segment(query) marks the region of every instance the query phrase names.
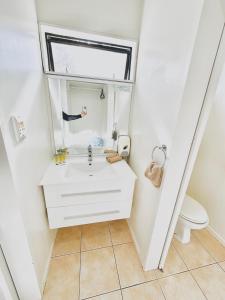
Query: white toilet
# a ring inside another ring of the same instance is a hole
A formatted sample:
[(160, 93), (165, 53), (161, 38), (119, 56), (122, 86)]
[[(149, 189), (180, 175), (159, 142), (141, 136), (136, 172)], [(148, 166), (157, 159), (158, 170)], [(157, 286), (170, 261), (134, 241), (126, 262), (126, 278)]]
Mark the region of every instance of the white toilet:
[(190, 236), (192, 228), (193, 229), (202, 229), (208, 226), (209, 220), (208, 215), (204, 207), (190, 196), (186, 195), (184, 201), (178, 221), (176, 226), (175, 233), (175, 238), (179, 240), (179, 241), (183, 243), (188, 243), (190, 240)]

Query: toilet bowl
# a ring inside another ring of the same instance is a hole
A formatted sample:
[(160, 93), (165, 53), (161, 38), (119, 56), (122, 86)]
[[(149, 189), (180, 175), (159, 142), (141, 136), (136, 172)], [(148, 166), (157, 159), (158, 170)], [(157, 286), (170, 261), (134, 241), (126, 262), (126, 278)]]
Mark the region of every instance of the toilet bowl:
[(199, 230), (204, 228), (208, 226), (209, 220), (208, 215), (204, 207), (194, 199), (186, 194), (184, 201), (178, 221), (176, 226), (175, 233), (175, 238), (179, 240), (180, 242), (184, 243), (188, 243), (190, 240), (191, 231), (192, 229)]

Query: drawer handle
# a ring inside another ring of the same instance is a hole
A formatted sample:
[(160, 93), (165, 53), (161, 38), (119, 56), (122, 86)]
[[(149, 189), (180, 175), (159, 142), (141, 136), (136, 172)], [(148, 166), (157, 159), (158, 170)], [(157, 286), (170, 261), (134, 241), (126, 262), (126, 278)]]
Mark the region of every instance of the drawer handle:
[(81, 218), (93, 217), (94, 216), (99, 216), (111, 214), (117, 214), (121, 212), (118, 210), (112, 210), (114, 211), (109, 211), (96, 213), (88, 214), (79, 215), (71, 216), (64, 217), (64, 220), (69, 220)]
[(77, 193), (63, 194), (60, 196), (64, 197), (79, 196), (93, 195), (104, 194), (117, 193), (121, 193), (121, 190), (119, 189), (115, 190), (102, 191), (86, 192), (81, 192)]

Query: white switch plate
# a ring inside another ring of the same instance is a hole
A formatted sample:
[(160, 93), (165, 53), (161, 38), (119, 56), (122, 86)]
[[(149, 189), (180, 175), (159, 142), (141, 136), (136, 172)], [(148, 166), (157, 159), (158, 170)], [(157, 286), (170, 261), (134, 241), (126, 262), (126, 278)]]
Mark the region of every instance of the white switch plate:
[(25, 125), (23, 119), (19, 116), (12, 116), (11, 118), (14, 131), (16, 140), (18, 142), (20, 142), (26, 138), (26, 130)]

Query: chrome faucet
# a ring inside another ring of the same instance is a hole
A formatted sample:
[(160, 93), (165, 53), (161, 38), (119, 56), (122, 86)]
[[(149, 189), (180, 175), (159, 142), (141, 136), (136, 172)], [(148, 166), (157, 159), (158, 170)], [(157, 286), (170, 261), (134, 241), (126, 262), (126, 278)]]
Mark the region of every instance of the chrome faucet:
[(90, 144), (88, 147), (88, 161), (89, 165), (91, 165), (93, 160), (92, 146)]

